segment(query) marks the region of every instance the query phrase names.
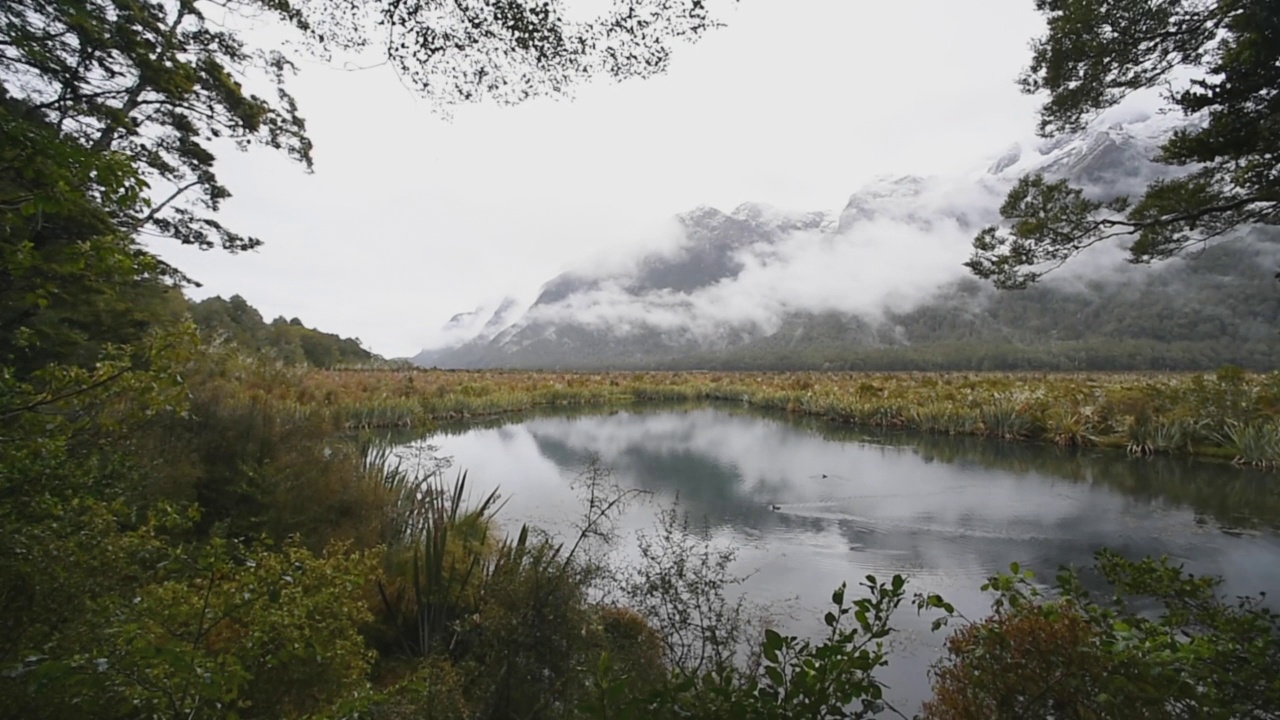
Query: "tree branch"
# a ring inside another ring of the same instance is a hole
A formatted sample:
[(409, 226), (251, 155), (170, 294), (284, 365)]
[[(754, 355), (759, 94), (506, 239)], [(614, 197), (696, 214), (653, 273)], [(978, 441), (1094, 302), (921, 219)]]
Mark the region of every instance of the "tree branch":
[(198, 178), (179, 187), (163, 201), (156, 205), (145, 215), (129, 223), (128, 229), (134, 231), (148, 224), (153, 220), (170, 204), (179, 197), (202, 183)]
[(57, 395), (49, 396), (22, 406), (0, 410), (0, 420), (6, 420), (12, 417), (89, 392), (108, 384), (134, 370), (132, 366), (122, 369), (83, 387), (67, 391)]

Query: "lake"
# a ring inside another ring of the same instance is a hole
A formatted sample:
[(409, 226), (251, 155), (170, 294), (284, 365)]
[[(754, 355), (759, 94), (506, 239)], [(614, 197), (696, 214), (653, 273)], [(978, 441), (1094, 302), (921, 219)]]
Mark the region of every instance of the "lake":
[[(898, 572), (909, 576), (908, 591), (938, 591), (969, 617), (982, 616), (990, 601), (978, 590), (985, 578), (1015, 561), (1049, 579), (1061, 565), (1088, 565), (1094, 551), (1106, 545), (1128, 556), (1169, 555), (1194, 573), (1224, 576), (1226, 593), (1280, 595), (1280, 486), (1273, 475), (1214, 462), (1168, 458), (1136, 459), (1114, 450), (1071, 450), (990, 440), (874, 432), (756, 412), (735, 406), (674, 408), (668, 406), (580, 414), (519, 416), (485, 424), (449, 427), (426, 439), (459, 470), (465, 469), (476, 494), (497, 486), (507, 502), (499, 518), (510, 531), (523, 521), (567, 536), (582, 507), (571, 484), (594, 453), (621, 486), (651, 491), (654, 504), (673, 503), (710, 528), (713, 540), (738, 549), (737, 573), (751, 575), (742, 586), (751, 600), (775, 604), (779, 625), (796, 634), (817, 634), (830, 592), (844, 580), (854, 587), (868, 573), (886, 578)], [(891, 687), (887, 697), (905, 710), (928, 696), (927, 666), (936, 658), (943, 635), (929, 633), (929, 621), (906, 605), (898, 613), (893, 659), (883, 675)], [(633, 504), (619, 523), (624, 535), (655, 526), (655, 505)]]

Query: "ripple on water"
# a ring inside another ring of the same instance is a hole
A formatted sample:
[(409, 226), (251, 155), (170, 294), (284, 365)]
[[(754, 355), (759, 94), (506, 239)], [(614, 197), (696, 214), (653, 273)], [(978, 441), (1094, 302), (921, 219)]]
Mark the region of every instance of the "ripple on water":
[[(506, 529), (526, 520), (569, 537), (583, 510), (567, 486), (588, 454), (598, 454), (622, 487), (649, 490), (664, 505), (678, 497), (697, 525), (707, 515), (716, 546), (740, 550), (735, 572), (752, 576), (742, 587), (752, 599), (800, 598), (805, 607), (822, 610), (840, 581), (854, 586), (869, 573), (885, 579), (898, 572), (910, 576), (909, 591), (939, 592), (970, 617), (982, 616), (991, 599), (980, 592), (981, 580), (1016, 561), (1050, 579), (1060, 564), (1088, 565), (1099, 546), (1113, 547), (1131, 556), (1170, 555), (1198, 574), (1224, 575), (1231, 593), (1250, 594), (1280, 586), (1280, 539), (1271, 530), (1255, 536), (1246, 529), (1258, 523), (1280, 527), (1272, 491), (1239, 482), (1238, 470), (1220, 464), (1179, 462), (1173, 474), (1169, 462), (1129, 462), (1122, 453), (1065, 453), (1049, 448), (938, 437), (896, 436), (892, 446), (834, 440), (776, 419), (706, 410), (695, 413), (641, 412), (509, 425), (502, 433), (483, 432), (450, 440), (444, 452), (513, 499), (500, 518)], [(905, 662), (901, 693), (914, 701), (928, 694), (923, 669)], [(921, 622), (924, 632), (899, 636), (908, 643), (920, 642), (918, 657), (924, 663), (934, 647), (927, 620), (903, 611), (903, 625)], [(619, 525), (629, 535), (654, 528), (654, 508), (640, 504)], [(821, 632), (821, 612), (801, 613), (796, 628)], [(617, 555), (635, 557), (636, 544), (625, 539), (614, 546)]]

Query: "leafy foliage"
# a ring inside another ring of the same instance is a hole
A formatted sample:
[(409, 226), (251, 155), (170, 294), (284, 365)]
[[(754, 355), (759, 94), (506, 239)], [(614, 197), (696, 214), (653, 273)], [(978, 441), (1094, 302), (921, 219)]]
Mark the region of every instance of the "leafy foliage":
[(663, 656), (668, 666), (685, 677), (698, 677), (717, 668), (732, 667), (743, 649), (750, 618), (750, 609), (740, 595), (736, 599), (729, 594), (736, 583), (728, 568), (736, 556), (734, 549), (715, 547), (705, 533), (699, 534), (673, 506), (660, 514), (657, 532), (639, 537), (640, 563), (628, 577), (624, 575), (622, 591), (630, 606), (655, 628), (663, 646)]
[[(629, 676), (628, 685), (654, 681), (664, 673), (657, 635), (635, 611), (588, 602), (599, 569), (592, 558), (564, 551), (563, 545), (526, 525), (514, 537), (498, 538), (495, 515), (500, 507), (496, 490), (469, 503), (465, 474), (459, 473), (451, 484), (443, 479), (444, 467), (430, 461), (424, 474), (394, 464), (388, 478), (397, 491), (392, 534), (385, 548), (382, 572), (376, 580), (375, 622), (369, 635), (384, 658), (407, 660), (429, 668), (458, 670), (457, 699), (470, 718), (562, 718), (580, 703), (590, 677), (584, 670), (606, 655)], [(370, 698), (367, 708), (390, 712), (406, 699), (425, 691), (412, 676), (388, 696)], [(606, 527), (613, 511), (589, 507), (584, 512), (597, 522), (584, 526), (574, 547)], [(593, 478), (601, 496), (609, 492), (599, 477)]]
[(888, 662), (884, 641), (891, 633), (890, 618), (904, 598), (905, 578), (896, 576), (886, 584), (869, 575), (862, 585), (866, 596), (847, 602), (845, 584), (832, 593), (832, 608), (824, 618), (829, 633), (820, 642), (784, 635), (766, 628), (759, 644), (760, 663), (746, 667), (721, 659), (709, 663), (699, 672), (690, 674), (677, 667), (669, 682), (647, 695), (627, 696), (612, 682), (611, 665), (602, 665), (595, 695), (584, 707), (591, 717), (634, 718), (670, 718), (685, 717), (763, 720), (781, 720), (785, 718), (865, 718), (879, 716), (888, 706), (883, 697), (884, 687), (874, 673)]
[(163, 268), (128, 235), (117, 230), (108, 211), (83, 188), (96, 182), (103, 199), (119, 206), (138, 203), (143, 184), (125, 159), (117, 154), (96, 154), (66, 142), (54, 127), (21, 102), (10, 99), (0, 87), (0, 363), (25, 379), (49, 363), (90, 366), (110, 344), (121, 345), (140, 341), (155, 321), (174, 321), (182, 314), (180, 297), (166, 287)]
[[(188, 395), (182, 413), (160, 413), (147, 433), (139, 433), (132, 443), (152, 471), (148, 492), (172, 501), (198, 504), (202, 511), (194, 529), (203, 534), (223, 534), (235, 537), (267, 537), (278, 543), (298, 534), (317, 553), (334, 540), (348, 541), (359, 548), (370, 548), (384, 541), (384, 516), (390, 495), (380, 469), (365, 464), (358, 444), (337, 438), (337, 423), (321, 408), (279, 401), (270, 394), (275, 387), (299, 382), (301, 371), (231, 349), (205, 349), (204, 357), (182, 369)], [(305, 497), (306, 503), (292, 500)]]
[(177, 558), (125, 605), (112, 608), (106, 614), (112, 621), (92, 654), (95, 671), (104, 675), (107, 689), (144, 714), (189, 717), (297, 717), (313, 713), (362, 688), (372, 659), (358, 630), (369, 614), (360, 595), (373, 558), (335, 550), (319, 558), (293, 542), (280, 550), (261, 548), (251, 550), (215, 540), (188, 558)]
[[(256, 13), (282, 24), (320, 53), (378, 52), (426, 95), (445, 103), (562, 93), (593, 73), (628, 78), (662, 69), (672, 40), (693, 38), (713, 25), (702, 0), (623, 0), (595, 21), (571, 20), (559, 4), (521, 0), (445, 0), (427, 3), (264, 0), (141, 2), (134, 0), (16, 0), (0, 5), (0, 704), (16, 716), (67, 718), (532, 717), (866, 717), (882, 709), (883, 644), (906, 581), (867, 579), (862, 598), (836, 591), (822, 641), (767, 632), (756, 643), (741, 603), (728, 595), (730, 558), (673, 520), (645, 548), (648, 566), (635, 575), (625, 607), (596, 600), (604, 574), (596, 558), (525, 527), (513, 538), (496, 537), (496, 495), (467, 505), (462, 474), (451, 490), (435, 474), (405, 475), (341, 430), (427, 422), (546, 405), (619, 403), (635, 399), (731, 399), (882, 427), (905, 427), (916, 398), (982, 409), (969, 419), (952, 407), (916, 414), (937, 430), (1036, 438), (1053, 409), (1072, 438), (1115, 439), (1132, 419), (1208, 417), (1189, 442), (1228, 438), (1243, 459), (1277, 460), (1265, 440), (1280, 412), (1274, 379), (1229, 372), (1210, 380), (1084, 382), (1033, 392), (1010, 378), (893, 388), (874, 376), (823, 384), (806, 377), (509, 377), (307, 372), (296, 365), (330, 367), (369, 358), (359, 345), (282, 319), (268, 325), (240, 298), (207, 300), (188, 311), (173, 286), (183, 279), (138, 243), (144, 232), (238, 252), (260, 242), (221, 225), (214, 215), (231, 193), (214, 172), (223, 147), (267, 146), (311, 168), (307, 128), (284, 84), (294, 65), (282, 51), (252, 48), (238, 26)], [(1164, 620), (1143, 625), (1118, 611), (1080, 611), (1106, 645), (1132, 667), (1153, 668), (1196, 710), (1246, 712), (1276, 699), (1255, 668), (1274, 667), (1274, 622), (1250, 604), (1227, 610), (1209, 600), (1205, 583), (1186, 585), (1154, 566), (1128, 577), (1129, 587), (1151, 595), (1176, 588), (1167, 619), (1201, 634), (1175, 643)], [(583, 537), (607, 536), (615, 501), (590, 492)], [(1217, 641), (1255, 639), (1241, 655), (1222, 654)], [(197, 331), (231, 338), (240, 350), (198, 339)], [(1191, 659), (1220, 661), (1223, 671), (1193, 667)], [(998, 586), (1012, 609), (1019, 585)]]
[(984, 588), (995, 592), (992, 617), (965, 626), (947, 640), (948, 655), (935, 667), (935, 698), (925, 705), (925, 718), (1125, 717), (1198, 718), (1269, 717), (1280, 704), (1280, 689), (1270, 669), (1280, 656), (1280, 620), (1256, 598), (1225, 599), (1217, 594), (1218, 579), (1190, 576), (1164, 558), (1131, 562), (1110, 551), (1101, 551), (1095, 569), (1115, 591), (1110, 600), (1095, 600), (1077, 573), (1064, 569), (1049, 594), (1032, 584), (1030, 574), (1013, 565), (1009, 574), (992, 577)]
[(456, 646), (460, 621), (474, 611), (492, 571), (489, 565), (495, 555), (495, 542), (490, 541), (498, 497), (495, 490), (471, 505), (465, 505), (467, 484), (465, 474), (459, 474), (451, 487), (445, 483), (439, 471), (419, 478), (397, 469), (389, 477), (399, 497), (395, 522), (396, 534), (387, 539), (384, 574), (377, 582), (382, 624), (387, 625), (393, 644), (386, 649), (422, 658), (448, 652)]
[(339, 548), (321, 557), (291, 539), (277, 549), (260, 538), (231, 539), (199, 531), (201, 508), (180, 502), (181, 471), (165, 462), (151, 464), (151, 451), (162, 436), (170, 452), (179, 448), (169, 427), (190, 421), (188, 398), (180, 376), (191, 368), (191, 332), (157, 337), (91, 370), (53, 366), (36, 374), (41, 387), (69, 387), (50, 396), (6, 374), (0, 401), (7, 409), (0, 421), (0, 517), (4, 518), (0, 557), (3, 653), (0, 698), (18, 714), (46, 717), (125, 717), (141, 710), (153, 716), (216, 717), (277, 717), (306, 713), (363, 687), (370, 659), (359, 630), (367, 612), (361, 592), (371, 569), (368, 557)]
[[(92, 177), (79, 190), (98, 201), (126, 234), (147, 229), (202, 247), (220, 245), (233, 251), (255, 247), (259, 241), (233, 232), (189, 206), (175, 202), (190, 190), (200, 211), (216, 212), (231, 192), (214, 175), (215, 156), (208, 145), (217, 138), (228, 138), (242, 147), (255, 143), (278, 148), (310, 167), (311, 146), (295, 104), (282, 85), (293, 65), (278, 51), (252, 51), (234, 31), (211, 22), (202, 8), (193, 2), (148, 3), (89, 0), (69, 2), (20, 1), (6, 4), (0, 16), (6, 51), (0, 55), (0, 72), (7, 95), (16, 94), (33, 114), (59, 129), (59, 142), (91, 156), (105, 154), (128, 159), (128, 169), (162, 194), (119, 203)], [(231, 2), (226, 8), (233, 12), (265, 11), (300, 26), (303, 21), (287, 3)], [(276, 88), (278, 104), (244, 91), (244, 78), (260, 69)]]
[[(53, 133), (34, 134), (19, 126), (28, 144), (38, 144), (43, 158), (73, 171), (78, 165), (108, 172), (77, 175), (77, 185), (53, 185), (95, 200), (123, 233), (151, 232), (204, 248), (219, 246), (235, 252), (256, 247), (261, 241), (223, 226), (213, 215), (232, 194), (215, 173), (217, 151), (229, 144), (243, 150), (255, 144), (279, 150), (311, 170), (313, 149), (297, 104), (286, 88), (296, 60), (279, 49), (253, 48), (243, 31), (265, 17), (322, 56), (374, 51), (394, 65), (416, 88), (444, 105), (490, 97), (515, 102), (543, 93), (562, 93), (591, 75), (644, 76), (664, 69), (674, 40), (695, 38), (713, 25), (702, 0), (627, 0), (593, 22), (568, 21), (558, 3), (514, 1), (404, 3), (390, 0), (369, 3), (340, 0), (234, 0), (209, 7), (189, 0), (162, 3), (127, 0), (14, 0), (0, 10), (0, 101), (23, 108), (22, 122), (48, 124)], [(6, 198), (5, 208), (31, 214), (55, 201), (62, 191), (40, 190)]]
[(1050, 181), (1036, 174), (1022, 179), (1009, 194), (1001, 210), (1008, 226), (985, 228), (974, 240), (974, 255), (967, 264), (975, 274), (1005, 288), (1024, 288), (1090, 246), (1119, 238), (1128, 240), (1131, 261), (1141, 263), (1164, 259), (1253, 225), (1274, 225), (1280, 222), (1280, 175), (1276, 171), (1278, 102), (1274, 88), (1280, 84), (1280, 9), (1265, 0), (1037, 0), (1037, 9), (1047, 17), (1048, 33), (1033, 44), (1033, 60), (1019, 82), (1026, 93), (1049, 95), (1041, 111), (1040, 133), (1047, 135), (1080, 129), (1089, 115), (1114, 105), (1135, 90), (1163, 86), (1180, 67), (1196, 68), (1198, 77), (1180, 88), (1169, 87), (1165, 96), (1175, 109), (1194, 121), (1176, 131), (1161, 149), (1160, 162), (1188, 169), (1181, 176), (1152, 183), (1141, 197), (1094, 198), (1063, 180)]
[(314, 367), (327, 368), (343, 365), (359, 365), (378, 360), (377, 356), (364, 348), (358, 339), (346, 338), (307, 327), (297, 318), (287, 320), (280, 316), (267, 325), (258, 311), (239, 295), (234, 295), (227, 300), (217, 296), (190, 304), (190, 313), (201, 333), (211, 341), (227, 340), (252, 353), (264, 353), (291, 364), (306, 364)]
[(620, 80), (653, 75), (666, 69), (675, 42), (694, 40), (717, 25), (704, 0), (619, 0), (593, 16), (569, 12), (560, 0), (449, 0), (421, 3), (406, 3), (382, 0), (370, 4), (356, 0), (317, 0), (304, 6), (322, 41), (379, 55), (413, 88), (441, 106), (491, 99), (508, 105), (539, 96), (563, 94), (588, 77), (602, 76)]

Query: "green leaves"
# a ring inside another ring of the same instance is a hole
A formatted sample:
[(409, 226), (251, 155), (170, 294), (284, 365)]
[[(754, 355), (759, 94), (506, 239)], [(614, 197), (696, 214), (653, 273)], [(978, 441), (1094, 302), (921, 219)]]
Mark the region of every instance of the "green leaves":
[[(885, 710), (884, 689), (874, 673), (888, 662), (882, 639), (890, 634), (890, 618), (902, 600), (906, 579), (897, 575), (885, 584), (870, 576), (862, 586), (866, 595), (846, 604), (846, 585), (842, 585), (832, 593), (833, 609), (824, 615), (830, 631), (826, 638), (818, 642), (765, 629), (760, 640), (760, 666), (752, 672), (737, 667), (733, 659), (722, 660), (708, 671), (694, 674), (675, 672), (661, 688), (650, 695), (600, 711), (599, 705), (592, 717), (636, 718), (664, 718), (691, 717), (742, 720), (788, 720), (792, 718), (871, 718)], [(851, 614), (861, 618), (852, 628), (843, 620)]]
[[(975, 275), (1006, 289), (1022, 289), (1094, 244), (1117, 237), (1128, 240), (1131, 262), (1144, 263), (1165, 259), (1255, 224), (1274, 225), (1280, 222), (1280, 175), (1274, 161), (1274, 109), (1269, 98), (1280, 80), (1280, 44), (1273, 31), (1279, 12), (1272, 2), (1196, 2), (1192, 0), (1039, 0), (1037, 7), (1046, 17), (1049, 33), (1033, 44), (1033, 60), (1019, 82), (1026, 93), (1048, 95), (1041, 109), (1040, 130), (1045, 136), (1082, 130), (1092, 115), (1114, 105), (1135, 90), (1167, 86), (1166, 99), (1192, 123), (1176, 131), (1163, 146), (1158, 161), (1197, 169), (1180, 177), (1153, 182), (1135, 203), (1123, 198), (1101, 202), (1089, 200), (1062, 179), (1051, 183), (1037, 177), (1024, 178), (1011, 190), (1001, 212), (1006, 223), (984, 229), (974, 240), (974, 255), (967, 264)], [(1196, 67), (1204, 78), (1179, 85), (1170, 79), (1177, 67)]]
[[(763, 677), (756, 697), (764, 704), (744, 704), (742, 717), (772, 717), (857, 718), (876, 712), (884, 690), (874, 676), (874, 671), (886, 663), (883, 647), (878, 641), (890, 634), (889, 619), (903, 597), (905, 578), (896, 575), (887, 585), (869, 575), (864, 586), (869, 595), (845, 605), (846, 585), (841, 585), (832, 595), (834, 610), (827, 612), (824, 619), (830, 631), (826, 640), (819, 644), (766, 629), (762, 643)], [(854, 615), (856, 628), (843, 625), (843, 618)], [(864, 704), (860, 711), (849, 707), (859, 700)]]
[(281, 548), (252, 549), (223, 541), (216, 541), (188, 555), (175, 554), (157, 583), (146, 584), (128, 604), (111, 609), (118, 617), (95, 652), (105, 659), (111, 689), (137, 708), (158, 713), (179, 709), (184, 717), (224, 717), (227, 711), (251, 712), (253, 716), (323, 709), (362, 686), (372, 658), (357, 629), (369, 616), (361, 594), (375, 558), (366, 554), (351, 554), (338, 547), (318, 558), (293, 542)]
[(1222, 14), (1212, 4), (1183, 0), (1038, 0), (1037, 9), (1046, 16), (1049, 33), (1033, 43), (1033, 59), (1018, 82), (1027, 94), (1047, 93), (1049, 97), (1042, 110), (1040, 128), (1044, 135), (1079, 130), (1089, 114), (1117, 104), (1129, 92), (1158, 84), (1175, 66), (1200, 64)]
[(949, 624), (952, 618), (961, 617), (954, 607), (941, 596), (935, 593), (929, 593), (925, 594), (917, 593), (914, 599), (918, 614), (922, 614), (927, 610), (938, 610), (945, 613), (931, 622), (931, 631), (936, 632)]
[[(1053, 716), (1063, 707), (1075, 707), (1092, 717), (1243, 717), (1270, 712), (1280, 700), (1270, 669), (1280, 658), (1280, 621), (1256, 599), (1229, 600), (1217, 596), (1218, 580), (1190, 576), (1164, 558), (1129, 561), (1113, 552), (1101, 551), (1094, 569), (1114, 588), (1114, 595), (1106, 604), (1093, 601), (1074, 570), (1063, 568), (1054, 587), (1042, 593), (1030, 584), (1030, 575), (1014, 564), (1010, 574), (993, 577), (986, 587), (996, 593), (992, 616), (961, 628), (947, 640), (948, 656), (935, 667), (935, 697), (925, 707), (925, 718), (969, 717), (985, 708), (1008, 708), (1007, 718)], [(1129, 610), (1130, 599), (1141, 600), (1140, 610)], [(1147, 605), (1153, 600), (1161, 607), (1154, 613)]]
[(781, 635), (771, 628), (767, 628), (764, 632), (764, 640), (762, 646), (762, 651), (770, 662), (775, 663), (779, 662), (778, 655), (785, 643), (784, 639)]
[(1010, 223), (1005, 227), (992, 226), (983, 229), (973, 242), (974, 253), (966, 265), (976, 277), (991, 280), (1000, 289), (1024, 289), (1041, 278), (1045, 274), (1094, 244), (1112, 236), (1110, 223), (1095, 217), (1104, 204), (1086, 198), (1080, 189), (1071, 187), (1065, 180), (1049, 181), (1040, 174), (1021, 178), (1010, 192), (1001, 208), (1001, 214)]
[(488, 100), (511, 105), (539, 96), (567, 95), (580, 82), (595, 75), (621, 79), (647, 77), (665, 70), (676, 44), (695, 40), (717, 25), (703, 0), (621, 0), (590, 16), (569, 18), (559, 4), (528, 0), (423, 6), (396, 2), (360, 2), (356, 0), (328, 0), (307, 17), (329, 46), (340, 49), (364, 49), (384, 56), (404, 80), (438, 107)]

